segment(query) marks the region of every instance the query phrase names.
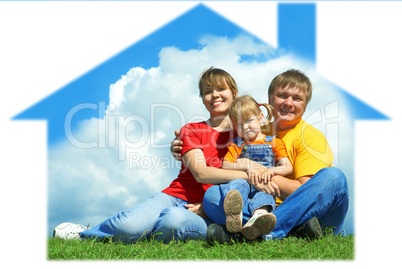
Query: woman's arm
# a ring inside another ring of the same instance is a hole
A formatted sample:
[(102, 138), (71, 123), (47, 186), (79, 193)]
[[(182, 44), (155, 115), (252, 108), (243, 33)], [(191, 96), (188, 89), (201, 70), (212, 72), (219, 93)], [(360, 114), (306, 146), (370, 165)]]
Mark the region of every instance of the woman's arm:
[(266, 169), (264, 166), (263, 169), (262, 169), (258, 167), (260, 169), (254, 169), (252, 166), (253, 161), (247, 162), (248, 161), (239, 162), (235, 162), (223, 161), (222, 168), (225, 169), (237, 170), (244, 171), (246, 172), (248, 176), (248, 180), (247, 180), (250, 184), (254, 185), (262, 179), (263, 179), (266, 184), (267, 182), (266, 178), (263, 177), (263, 173)]
[[(232, 180), (239, 179), (244, 179), (248, 181), (248, 176), (246, 172), (237, 170), (233, 170), (223, 169), (212, 167), (208, 167), (205, 162), (205, 158), (203, 153), (201, 149), (193, 149), (188, 151), (183, 155), (182, 160), (187, 167), (189, 168), (197, 182), (205, 184), (217, 184), (226, 183)], [(268, 194), (279, 196), (280, 192), (278, 186), (273, 182), (267, 184), (261, 183), (257, 183), (254, 187), (258, 190), (264, 192)]]
[(222, 169), (214, 167), (210, 167), (206, 165), (205, 158), (202, 149), (193, 149), (188, 151), (182, 156), (182, 160), (185, 165), (189, 168), (197, 182), (205, 184), (217, 184), (226, 183), (232, 180), (237, 179), (248, 179), (247, 173), (243, 171), (235, 170), (230, 170)]
[(247, 171), (248, 168), (247, 165), (242, 164), (234, 162), (224, 161), (223, 161), (222, 165), (222, 169), (239, 170), (243, 171)]

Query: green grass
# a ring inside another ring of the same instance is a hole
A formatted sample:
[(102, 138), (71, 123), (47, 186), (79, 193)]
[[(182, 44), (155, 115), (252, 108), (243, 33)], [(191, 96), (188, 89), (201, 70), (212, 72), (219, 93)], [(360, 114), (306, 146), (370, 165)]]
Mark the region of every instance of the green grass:
[(74, 240), (66, 241), (58, 239), (48, 239), (48, 259), (51, 260), (181, 260), (185, 261), (202, 260), (353, 260), (354, 256), (354, 236), (350, 235), (346, 237), (328, 235), (321, 239), (310, 241), (291, 237), (280, 240), (246, 243), (238, 243), (231, 245), (208, 246), (205, 241), (172, 242), (168, 244), (164, 244), (155, 240), (140, 241), (134, 244), (116, 243), (109, 242), (105, 243), (94, 240), (78, 241)]

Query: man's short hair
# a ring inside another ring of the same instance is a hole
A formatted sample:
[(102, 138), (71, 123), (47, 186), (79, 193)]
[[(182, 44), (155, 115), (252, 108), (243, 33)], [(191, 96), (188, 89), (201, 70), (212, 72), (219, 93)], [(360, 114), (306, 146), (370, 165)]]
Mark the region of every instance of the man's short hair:
[(281, 89), (289, 87), (290, 88), (297, 88), (301, 90), (306, 93), (306, 104), (308, 104), (311, 99), (312, 95), (312, 85), (310, 80), (303, 72), (293, 69), (292, 69), (280, 74), (273, 79), (269, 87), (268, 92), (268, 96), (271, 97), (276, 89)]

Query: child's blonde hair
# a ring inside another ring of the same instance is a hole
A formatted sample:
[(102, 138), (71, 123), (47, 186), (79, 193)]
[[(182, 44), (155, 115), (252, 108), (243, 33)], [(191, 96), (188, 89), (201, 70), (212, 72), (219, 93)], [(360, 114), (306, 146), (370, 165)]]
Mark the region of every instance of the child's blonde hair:
[(202, 96), (202, 91), (203, 87), (208, 86), (220, 86), (218, 87), (224, 86), (225, 82), (232, 92), (233, 98), (237, 98), (238, 90), (237, 85), (235, 81), (231, 75), (224, 70), (212, 67), (210, 67), (210, 68), (203, 72), (200, 77), (198, 86), (199, 88), (201, 98)]
[(264, 104), (258, 103), (252, 97), (248, 95), (243, 95), (245, 96), (238, 97), (233, 101), (230, 107), (229, 112), (229, 116), (233, 123), (237, 123), (243, 121), (245, 121), (253, 116), (259, 116), (262, 112), (259, 106), (264, 106), (267, 110), (268, 113), (265, 122), (263, 122), (264, 125), (269, 124), (272, 118), (273, 113), (272, 112), (272, 106), (268, 104)]

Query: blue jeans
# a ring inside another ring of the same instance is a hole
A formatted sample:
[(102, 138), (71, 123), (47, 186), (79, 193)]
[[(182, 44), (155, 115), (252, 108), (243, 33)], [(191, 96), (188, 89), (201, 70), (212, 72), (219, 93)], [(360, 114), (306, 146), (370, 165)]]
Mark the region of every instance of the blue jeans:
[[(349, 199), (348, 198), (348, 190), (347, 181), (342, 171), (336, 168), (330, 168), (325, 168), (317, 172), (313, 177), (300, 187), (281, 204), (276, 209), (274, 213), (277, 218), (277, 224), (273, 231), (268, 235), (263, 236), (264, 239), (280, 239), (286, 236), (292, 228), (302, 224), (313, 217), (317, 217), (322, 227), (332, 227), (335, 234), (341, 233), (343, 224), (348, 208)], [(204, 198), (204, 207), (205, 211), (212, 221), (218, 224), (225, 224), (225, 216), (222, 207), (223, 196), (219, 186), (212, 186), (206, 192)], [(250, 217), (251, 213), (246, 205), (243, 208), (243, 223), (247, 221)]]
[(243, 225), (250, 219), (256, 209), (260, 208), (263, 206), (268, 206), (268, 211), (273, 212), (275, 208), (275, 201), (273, 196), (267, 194), (262, 192), (258, 191), (253, 187), (244, 179), (236, 179), (238, 180), (233, 180), (226, 184), (215, 185), (210, 187), (207, 191), (204, 196), (204, 209), (210, 219), (215, 223), (222, 225), (226, 225), (226, 215), (223, 209), (223, 202), (226, 195), (229, 191), (234, 189), (239, 191), (242, 197), (243, 203)]
[(139, 240), (151, 237), (151, 236), (166, 243), (172, 240), (205, 239), (206, 235), (207, 225), (211, 222), (202, 218), (184, 207), (189, 202), (164, 193), (158, 193), (147, 200), (130, 209), (119, 213), (107, 219), (93, 228), (87, 230), (80, 233), (81, 238), (100, 238), (111, 237), (115, 241), (124, 241), (128, 243), (133, 243)]

